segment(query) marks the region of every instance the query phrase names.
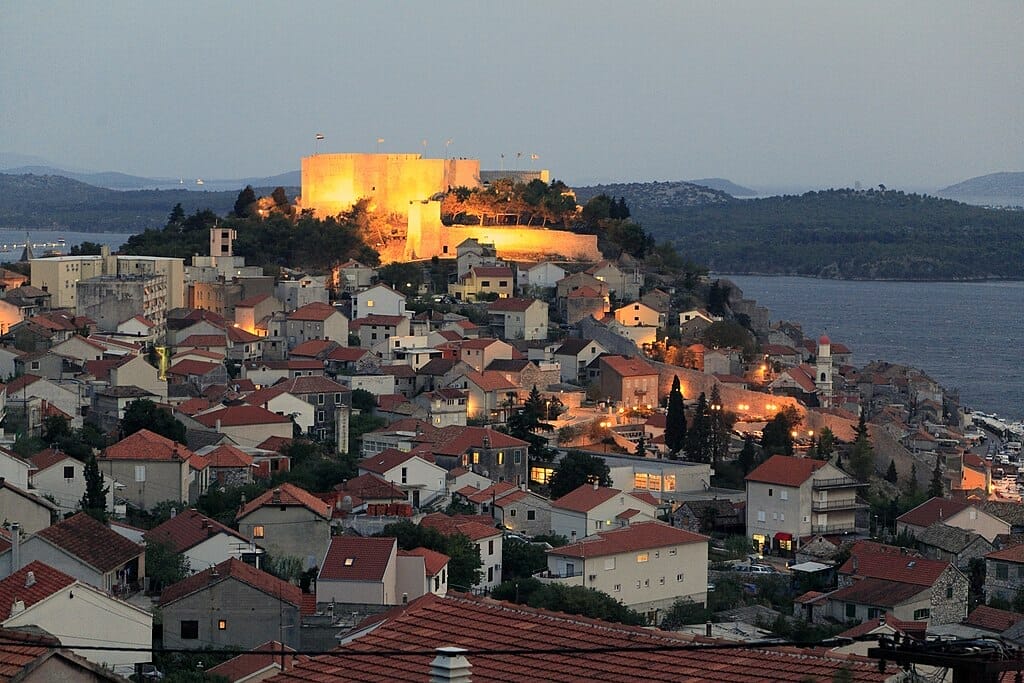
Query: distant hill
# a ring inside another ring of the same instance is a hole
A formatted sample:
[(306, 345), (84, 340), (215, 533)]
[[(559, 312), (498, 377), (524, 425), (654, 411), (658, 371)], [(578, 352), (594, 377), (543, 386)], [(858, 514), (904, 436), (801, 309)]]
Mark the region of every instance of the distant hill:
[(142, 177), (116, 172), (78, 173), (58, 168), (47, 166), (24, 166), (4, 170), (5, 174), (15, 175), (60, 176), (98, 187), (119, 190), (149, 189), (162, 184), (165, 185), (177, 181), (169, 178), (157, 179)]
[(724, 192), (684, 181), (600, 184), (592, 186), (574, 188), (579, 203), (584, 204), (594, 197), (603, 194), (616, 198), (623, 197), (635, 218), (642, 221), (642, 216), (649, 211), (715, 204), (723, 204), (735, 202), (735, 198)]
[(956, 199), (974, 204), (1000, 205), (1007, 206), (1024, 206), (1024, 172), (999, 172), (972, 178), (944, 188), (936, 192), (940, 196)]
[[(192, 190), (143, 190), (121, 191), (99, 187), (58, 175), (0, 174), (0, 230), (61, 230), (85, 232), (113, 232), (136, 233), (146, 229), (163, 227), (172, 208), (179, 202), (189, 215), (199, 209), (209, 209), (220, 215), (225, 215), (232, 210), (239, 191), (203, 192)], [(273, 187), (256, 187), (257, 195), (269, 195)], [(296, 188), (288, 188), (289, 196), (293, 196)]]
[(992, 210), (944, 199), (894, 191), (839, 189), (804, 194), (644, 211), (641, 223), (657, 240), (672, 240), (683, 255), (720, 273), (778, 274), (853, 279), (938, 280), (1021, 277), (1020, 265), (1024, 260), (1024, 211)]
[(692, 184), (706, 187), (726, 193), (734, 197), (753, 197), (760, 194), (758, 191), (736, 184), (727, 179), (719, 178), (705, 178), (686, 181)]

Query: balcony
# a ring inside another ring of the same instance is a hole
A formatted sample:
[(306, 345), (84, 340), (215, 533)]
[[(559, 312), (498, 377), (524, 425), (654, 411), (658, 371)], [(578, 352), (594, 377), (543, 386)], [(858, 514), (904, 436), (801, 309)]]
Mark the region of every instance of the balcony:
[(582, 571), (564, 572), (560, 574), (556, 572), (547, 571), (543, 571), (533, 575), (532, 577), (545, 584), (558, 583), (570, 586), (584, 586), (583, 575)]
[(843, 500), (838, 500), (820, 501), (816, 500), (812, 501), (812, 510), (815, 512), (823, 512), (847, 510), (853, 510), (867, 508), (867, 505), (859, 502), (855, 499), (847, 499)]
[(867, 484), (862, 483), (852, 477), (836, 477), (838, 478), (820, 479), (813, 480), (812, 485), (813, 489), (818, 490), (834, 489), (839, 488), (862, 487), (867, 486)]
[(812, 525), (811, 529), (812, 533), (819, 534), (851, 533), (859, 530), (853, 522), (849, 523), (833, 525)]

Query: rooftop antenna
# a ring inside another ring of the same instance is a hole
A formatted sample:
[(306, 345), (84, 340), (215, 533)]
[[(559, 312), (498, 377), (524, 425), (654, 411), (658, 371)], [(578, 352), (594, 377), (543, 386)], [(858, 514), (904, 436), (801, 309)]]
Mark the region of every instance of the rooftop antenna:
[(381, 146), (385, 141), (383, 137), (378, 137), (376, 140), (376, 152), (379, 154), (381, 150)]
[(314, 154), (320, 154), (320, 144), (325, 138), (324, 133), (315, 133), (315, 147)]

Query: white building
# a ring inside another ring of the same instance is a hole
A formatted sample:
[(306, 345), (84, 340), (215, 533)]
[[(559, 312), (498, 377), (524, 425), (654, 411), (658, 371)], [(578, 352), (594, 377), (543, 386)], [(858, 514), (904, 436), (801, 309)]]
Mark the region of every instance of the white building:
[(585, 484), (551, 503), (551, 519), (552, 533), (564, 536), (571, 540), (581, 539), (589, 535), (640, 521), (654, 520), (657, 516), (657, 501), (648, 493), (627, 493), (618, 489), (599, 486), (595, 484)]
[(352, 295), (352, 320), (372, 315), (406, 316), (410, 315), (406, 310), (406, 296), (384, 284), (379, 284)]

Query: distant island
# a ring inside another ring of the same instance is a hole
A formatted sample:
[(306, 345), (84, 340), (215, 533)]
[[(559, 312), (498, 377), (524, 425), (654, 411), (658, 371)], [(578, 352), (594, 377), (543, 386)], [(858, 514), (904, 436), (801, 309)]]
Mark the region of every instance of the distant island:
[(955, 199), (974, 204), (1001, 206), (1024, 206), (1024, 172), (999, 172), (976, 177), (949, 186), (937, 191), (939, 196)]

